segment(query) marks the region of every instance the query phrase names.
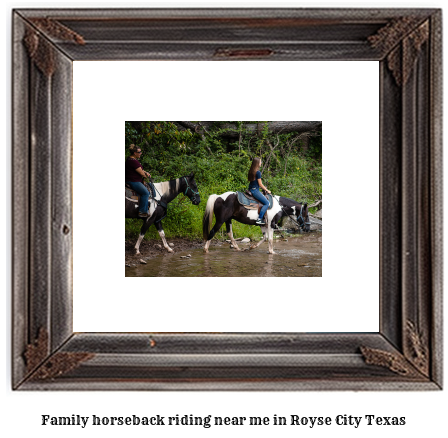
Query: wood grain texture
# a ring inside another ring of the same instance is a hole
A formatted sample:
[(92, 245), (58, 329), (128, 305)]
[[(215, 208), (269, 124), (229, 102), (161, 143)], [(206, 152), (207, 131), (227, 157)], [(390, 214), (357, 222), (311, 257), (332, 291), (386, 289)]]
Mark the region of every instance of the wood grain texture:
[[(442, 155), (442, 116), (441, 11), (433, 9), (285, 9), (103, 10), (26, 9), (14, 11), (13, 151), (20, 146), (22, 154), (13, 153), (13, 186), (16, 193), (13, 211), (13, 314), (13, 388), (27, 390), (434, 390), (442, 388)], [(225, 63), (235, 59), (257, 59), (257, 55), (268, 61), (297, 60), (378, 60), (380, 88), (380, 326), (379, 333), (243, 333), (73, 333), (72, 324), (72, 257), (72, 61), (77, 60), (129, 59), (134, 60), (212, 60)], [(51, 53), (50, 69), (40, 67), (32, 58), (40, 43)], [(41, 333), (48, 333), (47, 342), (36, 351), (32, 346)], [(38, 359), (28, 371), (24, 361), (30, 354)], [(236, 56), (215, 56), (217, 54), (240, 54)], [(25, 34), (30, 27), (36, 34)]]
[(398, 348), (402, 348), (402, 332), (401, 328), (402, 310), (402, 257), (401, 248), (403, 236), (402, 231), (402, 189), (401, 185), (402, 177), (402, 150), (401, 143), (402, 123), (401, 92), (385, 62), (381, 61), (379, 66), (380, 84), (380, 200), (381, 207), (380, 214), (380, 331)]
[(12, 136), (12, 159), (13, 163), (12, 170), (12, 244), (12, 309), (13, 315), (12, 344), (13, 348), (12, 385), (16, 386), (25, 377), (26, 371), (24, 360), (22, 355), (29, 341), (28, 334), (28, 320), (30, 311), (28, 303), (29, 247), (29, 206), (27, 201), (29, 197), (29, 146), (29, 108), (28, 103), (30, 99), (29, 92), (29, 69), (28, 56), (22, 43), (22, 39), (25, 32), (25, 22), (15, 14), (13, 21), (13, 70), (12, 99), (13, 103), (12, 118), (13, 129)]
[(51, 268), (51, 297), (50, 308), (51, 314), (50, 339), (53, 351), (65, 342), (73, 331), (72, 325), (73, 317), (72, 305), (73, 295), (66, 292), (72, 289), (73, 264), (72, 255), (73, 250), (72, 233), (73, 226), (72, 221), (72, 101), (72, 89), (66, 85), (73, 83), (72, 62), (64, 55), (58, 51), (55, 55), (56, 68), (52, 78), (51, 105), (52, 112), (51, 119), (52, 142), (51, 172), (53, 181), (51, 195), (52, 214), (51, 223), (51, 249), (52, 253)]
[(443, 84), (442, 67), (442, 12), (440, 10), (431, 15), (429, 54), (430, 58), (429, 71), (429, 120), (429, 144), (431, 149), (430, 160), (430, 174), (429, 178), (430, 190), (430, 227), (431, 257), (430, 261), (431, 271), (431, 297), (429, 301), (431, 308), (431, 333), (428, 334), (431, 354), (431, 377), (441, 385), (443, 384), (443, 207), (442, 203), (443, 195), (443, 125), (442, 108)]

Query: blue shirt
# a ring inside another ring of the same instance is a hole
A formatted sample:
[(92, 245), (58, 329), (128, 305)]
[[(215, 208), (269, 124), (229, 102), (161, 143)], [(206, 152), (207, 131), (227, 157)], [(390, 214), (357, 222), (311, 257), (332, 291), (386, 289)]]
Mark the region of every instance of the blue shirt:
[(258, 191), (260, 187), (258, 183), (258, 179), (261, 179), (261, 172), (258, 170), (256, 173), (255, 180), (249, 183), (249, 189), (258, 189)]

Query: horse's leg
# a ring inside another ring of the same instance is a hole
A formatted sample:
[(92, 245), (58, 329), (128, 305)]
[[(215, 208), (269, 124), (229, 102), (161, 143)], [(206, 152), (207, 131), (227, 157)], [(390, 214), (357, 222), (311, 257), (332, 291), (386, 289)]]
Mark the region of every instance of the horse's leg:
[(164, 233), (161, 221), (155, 223), (155, 226), (158, 231), (164, 246), (164, 248), (168, 250), (168, 252), (174, 252), (170, 247), (167, 242), (165, 238), (165, 233)]
[(223, 224), (224, 222), (222, 221), (218, 222), (217, 220), (215, 224), (213, 227), (210, 231), (209, 236), (208, 234), (207, 240), (203, 249), (204, 253), (208, 253), (208, 249), (210, 245), (211, 241), (211, 240), (214, 236), (219, 230)]
[(226, 231), (229, 237), (234, 248), (235, 249), (238, 251), (240, 251), (239, 247), (238, 247), (237, 243), (234, 238), (232, 228), (231, 218), (225, 222), (226, 224)]
[(136, 251), (136, 255), (138, 255), (140, 254), (139, 247), (144, 237), (144, 232), (143, 235), (140, 231), (139, 237), (136, 243), (134, 248)]
[(139, 247), (143, 239), (145, 234), (154, 221), (154, 218), (149, 218), (145, 220), (140, 231), (139, 237), (135, 245), (136, 255), (138, 255), (140, 254)]
[[(203, 235), (206, 242), (203, 249), (204, 253), (208, 253), (208, 249), (212, 239), (222, 226), (224, 222), (226, 223), (227, 233), (231, 233), (231, 219), (234, 212), (234, 201), (236, 201), (236, 195), (232, 194), (224, 201), (219, 196), (215, 195), (211, 195), (207, 203), (203, 221)], [(216, 222), (208, 233), (208, 226), (211, 225), (212, 216), (212, 211)], [(236, 249), (238, 249), (238, 247), (235, 242)], [(214, 201), (220, 201), (216, 203), (216, 205)], [(233, 195), (234, 200), (231, 199)], [(231, 239), (233, 239), (233, 233)]]
[(204, 254), (205, 253), (208, 253), (209, 252), (208, 249), (210, 245), (211, 241), (212, 240), (207, 240), (203, 249)]
[(261, 227), (262, 232), (263, 234), (263, 238), (257, 243), (250, 246), (250, 250), (255, 249), (261, 245), (266, 239), (266, 230), (265, 232), (264, 227)]
[(273, 243), (273, 237), (274, 233), (272, 228), (269, 225), (268, 227), (267, 234), (268, 234), (269, 252), (271, 254), (277, 254), (274, 252)]

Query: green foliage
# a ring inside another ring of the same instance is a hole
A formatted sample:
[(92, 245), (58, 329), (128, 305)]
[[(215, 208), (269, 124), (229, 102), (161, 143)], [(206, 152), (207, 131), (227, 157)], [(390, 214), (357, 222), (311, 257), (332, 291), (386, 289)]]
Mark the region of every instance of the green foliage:
[(322, 132), (319, 133), (319, 134), (314, 137), (311, 137), (310, 140), (309, 145), (309, 149), (307, 153), (307, 157), (313, 159), (320, 161), (322, 161)]
[[(140, 159), (144, 169), (150, 172), (155, 182), (164, 181), (186, 175), (194, 171), (201, 198), (200, 206), (193, 206), (187, 197), (180, 195), (168, 205), (168, 214), (163, 221), (164, 230), (167, 237), (185, 237), (193, 239), (202, 239), (202, 218), (208, 197), (212, 194), (221, 194), (227, 191), (244, 191), (248, 185), (247, 175), (254, 155), (261, 156), (263, 163), (263, 182), (274, 194), (311, 203), (322, 196), (321, 136), (310, 139), (310, 146), (307, 154), (300, 150), (300, 142), (294, 133), (272, 135), (269, 131), (267, 122), (251, 122), (264, 125), (258, 134), (248, 133), (245, 129), (246, 122), (216, 122), (212, 128), (202, 132), (193, 132), (188, 129), (181, 130), (173, 122), (125, 122), (125, 157), (129, 155), (129, 144), (135, 144), (141, 148), (143, 153)], [(260, 238), (261, 234), (259, 227), (249, 226), (233, 221), (233, 230), (236, 237)], [(125, 219), (125, 230), (126, 238), (136, 238), (142, 224), (141, 220)], [(234, 123), (237, 140), (222, 135), (230, 130), (223, 124)], [(155, 227), (150, 227), (144, 238), (149, 239), (158, 239), (158, 234)], [(227, 238), (224, 225), (215, 237)]]

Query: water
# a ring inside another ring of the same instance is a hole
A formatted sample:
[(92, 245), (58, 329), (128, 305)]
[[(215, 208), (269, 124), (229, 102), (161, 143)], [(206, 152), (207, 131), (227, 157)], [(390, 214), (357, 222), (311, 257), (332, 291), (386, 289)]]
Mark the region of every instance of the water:
[[(147, 264), (125, 269), (126, 277), (240, 277), (244, 276), (263, 277), (322, 277), (322, 232), (315, 232), (306, 234), (302, 234), (297, 237), (287, 237), (287, 241), (280, 239), (274, 239), (274, 250), (277, 254), (268, 254), (268, 243), (264, 242), (258, 248), (248, 251), (249, 245), (238, 242), (239, 247), (245, 251), (237, 251), (230, 248), (230, 244), (224, 243), (219, 246), (211, 246), (208, 254), (204, 254), (202, 248), (158, 256), (149, 260)], [(181, 258), (189, 255), (192, 257)]]

